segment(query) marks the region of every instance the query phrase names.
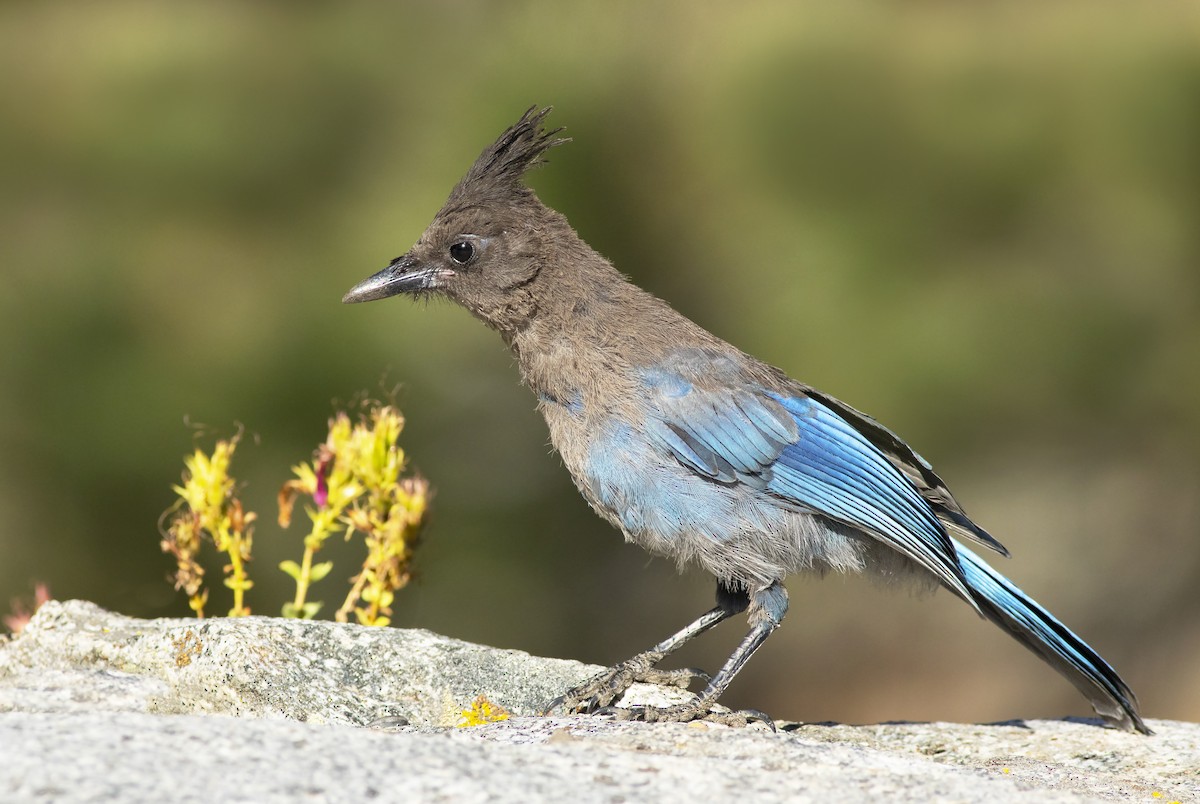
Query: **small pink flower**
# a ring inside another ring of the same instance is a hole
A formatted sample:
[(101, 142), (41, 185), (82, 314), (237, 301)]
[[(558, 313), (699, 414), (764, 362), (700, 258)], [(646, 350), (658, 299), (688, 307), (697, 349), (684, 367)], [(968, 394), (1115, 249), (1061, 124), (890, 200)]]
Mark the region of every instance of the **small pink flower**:
[(324, 508), (328, 502), (328, 487), (327, 476), (329, 471), (333, 456), (329, 454), (322, 454), (315, 471), (317, 484), (313, 499), (318, 508)]

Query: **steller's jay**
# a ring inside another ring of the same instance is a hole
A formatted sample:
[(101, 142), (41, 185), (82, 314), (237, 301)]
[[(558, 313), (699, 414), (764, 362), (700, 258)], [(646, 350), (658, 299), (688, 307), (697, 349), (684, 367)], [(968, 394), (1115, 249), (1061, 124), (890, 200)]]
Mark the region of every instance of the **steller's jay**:
[[(871, 572), (883, 577), (910, 576), (950, 590), (1067, 677), (1110, 725), (1149, 734), (1133, 693), (1110, 665), (1073, 632), (959, 541), (965, 538), (1007, 556), (1006, 549), (968, 517), (927, 461), (877, 421), (723, 342), (628, 280), (580, 238), (563, 215), (543, 205), (521, 179), (551, 148), (567, 141), (541, 126), (550, 109), (532, 108), (480, 155), (412, 249), (346, 293), (343, 302), (362, 302), (402, 294), (447, 296), (497, 331), (516, 355), (523, 379), (535, 393), (554, 445), (584, 498), (631, 541), (684, 565), (697, 564), (717, 577), (717, 605), (677, 634), (566, 693), (551, 705), (583, 713), (601, 710), (627, 718), (677, 721), (716, 716), (709, 710), (753, 653), (780, 624), (789, 606), (783, 579), (794, 572)], [(616, 710), (609, 706), (636, 680), (687, 682), (690, 671), (660, 671), (655, 665), (687, 641), (745, 610), (752, 629), (706, 688), (689, 704)]]

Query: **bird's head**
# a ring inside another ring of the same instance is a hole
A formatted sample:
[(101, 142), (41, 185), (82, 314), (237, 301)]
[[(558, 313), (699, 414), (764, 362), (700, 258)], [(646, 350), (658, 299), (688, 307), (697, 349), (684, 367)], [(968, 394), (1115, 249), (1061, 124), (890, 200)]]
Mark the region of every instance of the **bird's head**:
[(514, 326), (531, 301), (524, 289), (536, 278), (544, 262), (540, 253), (548, 233), (544, 229), (566, 224), (558, 214), (545, 207), (521, 180), (525, 172), (542, 161), (546, 150), (569, 140), (555, 137), (561, 129), (542, 131), (541, 122), (551, 109), (531, 108), (490, 146), (486, 148), (452, 192), (440, 212), (409, 251), (391, 261), (387, 267), (353, 287), (343, 298), (344, 303), (364, 302), (402, 294), (414, 295), (441, 294), (459, 303), (487, 323), (501, 330)]

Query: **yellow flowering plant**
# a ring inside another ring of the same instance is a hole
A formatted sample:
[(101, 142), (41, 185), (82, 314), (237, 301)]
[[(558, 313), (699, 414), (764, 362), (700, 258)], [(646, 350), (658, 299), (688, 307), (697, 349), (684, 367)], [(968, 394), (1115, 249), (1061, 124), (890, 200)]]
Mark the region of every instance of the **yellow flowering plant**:
[(211, 456), (199, 449), (186, 459), (181, 485), (171, 487), (180, 499), (166, 513), (170, 518), (161, 543), (162, 550), (176, 558), (175, 586), (188, 594), (190, 608), (202, 618), (209, 593), (202, 587), (204, 570), (197, 560), (202, 541), (206, 536), (219, 551), (228, 555), (224, 584), (233, 591), (234, 602), (228, 616), (247, 616), (251, 611), (244, 605), (244, 595), (253, 585), (248, 577), (246, 566), (251, 557), (253, 512), (245, 511), (236, 494), (236, 483), (228, 471), (241, 436), (240, 432), (230, 439), (219, 440)]
[(328, 537), (342, 532), (348, 541), (356, 532), (363, 535), (368, 554), (335, 618), (344, 623), (352, 614), (361, 625), (389, 625), (395, 591), (407, 584), (411, 576), (410, 561), (424, 521), (430, 491), (427, 480), (418, 476), (402, 477), (407, 457), (397, 442), (405, 421), (395, 406), (375, 404), (354, 423), (346, 413), (338, 412), (330, 422), (328, 438), (315, 452), (313, 460), (294, 467), (294, 478), (283, 485), (279, 495), (279, 522), (284, 528), (289, 526), (296, 496), (307, 496), (312, 502), (305, 507), (312, 524), (301, 561), (283, 561), (279, 567), (296, 581), (296, 597), (282, 609), (285, 617), (312, 618), (320, 609), (322, 603), (306, 600), (310, 585), (325, 577), (332, 568), (331, 562), (314, 563), (314, 557)]
[[(326, 577), (334, 567), (331, 561), (315, 562), (315, 557), (328, 538), (341, 533), (348, 541), (357, 533), (363, 536), (367, 554), (334, 618), (345, 623), (352, 615), (359, 624), (381, 626), (390, 624), (395, 592), (410, 581), (412, 555), (424, 523), (431, 491), (427, 480), (417, 475), (404, 476), (406, 456), (398, 441), (405, 419), (393, 405), (371, 403), (357, 421), (340, 411), (330, 420), (328, 435), (311, 460), (293, 467), (294, 477), (283, 485), (278, 497), (280, 527), (289, 527), (297, 497), (308, 498), (304, 507), (311, 523), (300, 562), (282, 561), (279, 568), (295, 580), (296, 590), (292, 600), (283, 606), (283, 617), (311, 619), (319, 613), (323, 603), (307, 599), (312, 585)], [(187, 458), (181, 484), (171, 487), (179, 499), (164, 514), (161, 548), (175, 558), (174, 582), (188, 597), (189, 607), (203, 618), (209, 592), (203, 586), (205, 571), (198, 558), (206, 541), (228, 556), (224, 584), (234, 592), (230, 617), (250, 614), (244, 595), (253, 585), (247, 574), (256, 514), (243, 508), (230, 467), (242, 433), (217, 442), (211, 455), (198, 448)]]

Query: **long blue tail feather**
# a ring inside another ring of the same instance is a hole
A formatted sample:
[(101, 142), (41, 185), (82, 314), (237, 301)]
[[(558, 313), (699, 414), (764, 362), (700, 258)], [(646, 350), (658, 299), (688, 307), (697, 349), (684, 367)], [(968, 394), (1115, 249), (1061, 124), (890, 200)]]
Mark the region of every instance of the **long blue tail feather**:
[(1067, 678), (1092, 704), (1097, 714), (1114, 727), (1152, 734), (1139, 714), (1137, 698), (1114, 669), (1093, 649), (1045, 609), (960, 543), (955, 543), (964, 577), (983, 615), (1005, 630)]

